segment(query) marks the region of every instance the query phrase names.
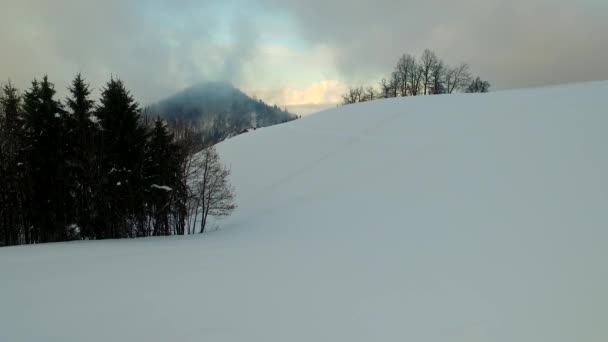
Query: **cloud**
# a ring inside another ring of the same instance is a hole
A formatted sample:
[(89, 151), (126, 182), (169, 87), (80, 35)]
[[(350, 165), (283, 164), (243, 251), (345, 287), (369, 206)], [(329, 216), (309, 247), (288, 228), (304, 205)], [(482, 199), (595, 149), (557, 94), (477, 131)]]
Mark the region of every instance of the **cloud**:
[(347, 85), (337, 80), (323, 80), (303, 87), (291, 86), (279, 87), (262, 90), (252, 91), (251, 93), (258, 97), (263, 99), (268, 102), (276, 104), (286, 108), (291, 112), (300, 115), (304, 115), (320, 111), (325, 109), (334, 107), (341, 102), (342, 96), (348, 87)]
[(608, 34), (608, 2), (596, 0), (462, 0), (458, 1), (420, 0), (228, 0), (221, 2), (210, 0), (54, 0), (3, 0), (0, 16), (0, 80), (10, 78), (22, 89), (32, 80), (47, 73), (61, 93), (75, 73), (82, 72), (97, 90), (113, 75), (121, 77), (139, 100), (146, 104), (202, 80), (222, 80), (231, 82), (271, 103), (294, 106), (336, 101), (338, 91), (347, 84), (357, 85), (375, 82), (391, 70), (398, 56), (405, 52), (418, 54), (425, 48), (432, 48), (449, 63), (468, 62), (474, 72), (491, 81), (496, 89), (602, 79), (608, 79), (608, 46), (604, 41)]
[(315, 105), (329, 103), (336, 103), (341, 100), (341, 96), (347, 88), (345, 85), (336, 80), (323, 80), (303, 89), (290, 87), (283, 89), (282, 94), (285, 103), (289, 105), (296, 105), (313, 104)]
[(289, 87), (304, 87), (319, 81), (329, 79), (334, 79), (339, 75), (334, 66), (333, 49), (317, 46), (295, 47), (276, 43), (274, 44), (262, 44), (258, 45), (256, 52), (246, 64), (242, 79), (242, 86), (253, 91), (260, 90), (270, 87), (278, 88)]
[[(341, 101), (341, 96), (348, 87), (345, 83), (335, 78), (339, 73), (335, 70), (333, 60), (333, 50), (323, 47), (292, 48), (283, 44), (264, 44), (259, 46), (256, 53), (249, 62), (245, 64), (245, 70), (253, 71), (244, 77), (241, 86), (246, 92), (270, 103), (285, 107), (297, 114), (306, 114), (334, 106)], [(264, 80), (259, 78), (259, 74), (265, 74)]]
[(271, 102), (286, 106), (292, 106), (315, 105), (334, 104), (341, 101), (341, 96), (348, 87), (339, 81), (335, 80), (323, 80), (309, 85), (305, 87), (288, 86), (279, 88), (272, 88), (255, 92), (256, 96), (266, 99)]
[[(6, 0), (0, 15), (0, 42), (4, 48), (0, 62), (0, 77), (10, 78), (23, 88), (35, 77), (40, 77), (47, 72), (60, 91), (77, 72), (82, 72), (95, 88), (99, 88), (113, 75), (121, 77), (143, 103), (153, 101), (200, 80), (215, 79), (238, 82), (241, 74), (241, 67), (254, 53), (256, 46), (256, 27), (243, 12), (230, 11), (226, 14), (224, 9), (212, 0), (193, 1), (143, 0), (128, 1), (116, 0), (95, 1), (87, 0), (78, 1), (64, 0), (51, 1), (39, 0), (30, 1)], [(227, 38), (219, 37), (221, 28), (228, 32)]]
[(577, 81), (608, 79), (608, 69), (604, 65), (608, 57), (608, 46), (604, 41), (608, 34), (608, 3), (594, 0), (569, 1), (561, 0), (472, 0), (450, 1), (381, 0), (377, 1), (358, 0), (344, 1), (310, 0), (265, 0), (271, 7), (278, 8), (290, 14), (297, 24), (299, 34), (311, 44), (321, 44), (335, 49), (336, 65), (344, 79), (356, 83), (366, 79), (372, 80), (381, 72), (389, 72), (397, 57), (404, 52), (418, 54), (425, 48), (431, 48), (451, 63), (468, 62), (477, 73), (491, 81), (498, 88), (507, 88)]

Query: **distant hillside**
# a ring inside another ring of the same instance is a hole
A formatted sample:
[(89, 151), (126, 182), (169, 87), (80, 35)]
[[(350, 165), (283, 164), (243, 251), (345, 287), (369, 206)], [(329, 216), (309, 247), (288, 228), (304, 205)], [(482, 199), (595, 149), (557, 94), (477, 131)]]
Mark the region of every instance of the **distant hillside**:
[(262, 101), (251, 98), (238, 89), (227, 83), (219, 82), (209, 82), (199, 84), (184, 90), (145, 109), (148, 115), (165, 117), (169, 122), (182, 121), (199, 124), (205, 129), (214, 131), (219, 136), (225, 137), (248, 128), (256, 128), (269, 126), (293, 120), (296, 116), (275, 106), (270, 106)]

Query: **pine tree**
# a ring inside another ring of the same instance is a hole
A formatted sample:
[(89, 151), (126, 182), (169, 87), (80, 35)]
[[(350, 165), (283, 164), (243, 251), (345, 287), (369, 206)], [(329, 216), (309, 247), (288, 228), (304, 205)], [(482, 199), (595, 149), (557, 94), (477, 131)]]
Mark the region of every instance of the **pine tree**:
[(90, 98), (90, 88), (81, 75), (77, 74), (69, 88), (70, 96), (65, 100), (69, 111), (66, 117), (67, 142), (65, 149), (69, 180), (69, 190), (66, 199), (69, 205), (71, 222), (78, 227), (80, 238), (94, 238), (94, 232), (92, 228), (94, 220), (94, 201), (98, 192), (96, 179), (98, 178), (96, 140), (99, 136), (99, 131), (95, 123), (91, 121), (94, 103)]
[(476, 77), (476, 78), (472, 80), (468, 87), (466, 88), (466, 92), (469, 93), (486, 93), (489, 91), (490, 87), (490, 83), (486, 81), (483, 81), (480, 77)]
[(100, 174), (102, 190), (101, 216), (104, 220), (104, 225), (97, 232), (97, 238), (116, 238), (136, 236), (136, 231), (142, 228), (145, 221), (144, 212), (144, 177), (143, 170), (147, 132), (141, 122), (139, 106), (120, 80), (111, 79), (102, 91), (100, 106), (96, 109), (101, 128), (101, 167)]
[(29, 211), (33, 227), (33, 242), (42, 242), (62, 241), (66, 239), (67, 213), (64, 195), (66, 188), (66, 177), (64, 161), (64, 150), (65, 136), (63, 128), (64, 112), (61, 103), (54, 99), (55, 93), (54, 87), (46, 75), (41, 82), (33, 81), (30, 90), (25, 93), (24, 100), (24, 150), (26, 158), (26, 169), (27, 181), (30, 185)]
[(10, 82), (2, 88), (2, 93), (0, 99), (0, 141), (0, 245), (12, 245), (20, 243), (23, 238), (22, 227), (19, 223), (22, 210), (22, 196), (21, 187), (23, 183), (20, 178), (19, 165), (19, 153), (21, 142), (21, 133), (20, 124), (21, 98), (16, 88), (15, 89)]
[[(55, 97), (54, 85), (45, 77), (40, 81), (34, 80), (22, 97), (10, 83), (3, 88), (0, 97), (0, 209), (0, 246), (16, 244), (62, 241), (78, 238), (96, 239), (179, 234), (192, 233), (196, 230), (192, 223), (202, 216), (203, 224), (200, 231), (204, 231), (207, 217), (228, 215), (235, 207), (233, 189), (228, 182), (229, 170), (225, 168), (210, 143), (222, 139), (234, 121), (227, 120), (225, 115), (218, 116), (215, 125), (204, 130), (177, 124), (174, 135), (160, 118), (150, 125), (147, 120), (142, 120), (139, 106), (120, 80), (111, 79), (102, 90), (100, 104), (95, 108), (90, 96), (90, 89), (81, 75), (77, 75), (68, 89), (70, 93), (65, 102), (67, 111)], [(207, 146), (200, 156), (196, 153)]]
[(179, 151), (172, 134), (168, 130), (166, 124), (161, 120), (157, 118), (151, 132), (147, 150), (146, 167), (147, 202), (149, 207), (149, 214), (153, 220), (154, 224), (153, 235), (169, 235), (172, 233), (170, 227), (170, 220), (172, 211), (175, 210), (176, 191), (179, 190)]
[(13, 86), (10, 80), (2, 89), (2, 96), (0, 100), (0, 104), (2, 107), (3, 119), (6, 129), (6, 133), (13, 133), (18, 130), (19, 122), (18, 124), (21, 105), (21, 98), (19, 94), (17, 89)]

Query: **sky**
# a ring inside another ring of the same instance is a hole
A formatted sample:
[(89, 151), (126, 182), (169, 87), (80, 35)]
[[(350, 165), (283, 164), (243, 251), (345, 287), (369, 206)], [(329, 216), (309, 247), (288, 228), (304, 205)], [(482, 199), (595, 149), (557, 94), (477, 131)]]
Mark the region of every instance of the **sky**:
[(348, 86), (375, 84), (390, 72), (399, 56), (404, 53), (419, 55), (426, 48), (433, 50), (448, 64), (468, 63), (473, 73), (491, 82), (494, 90), (608, 79), (608, 0), (425, 0), (225, 0), (221, 1), (201, 0), (0, 0), (0, 82), (10, 80), (21, 89), (26, 88), (31, 80), (47, 73), (61, 96), (76, 73), (82, 73), (97, 92), (112, 75), (121, 78), (141, 104), (149, 104), (198, 82), (219, 80), (230, 82), (251, 95), (301, 114), (335, 106)]

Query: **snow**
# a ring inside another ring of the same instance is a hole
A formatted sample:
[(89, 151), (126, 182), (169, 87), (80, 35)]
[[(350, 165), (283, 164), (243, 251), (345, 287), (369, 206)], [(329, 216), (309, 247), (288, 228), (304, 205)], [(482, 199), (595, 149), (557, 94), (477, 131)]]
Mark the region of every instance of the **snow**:
[(153, 184), (152, 186), (151, 184), (151, 188), (155, 189), (162, 190), (169, 192), (172, 191), (172, 188), (168, 186), (162, 185)]
[(202, 236), (66, 243), (0, 249), (0, 340), (5, 341), (296, 341), (390, 341), (601, 342), (608, 337), (608, 151), (607, 81), (586, 84), (478, 95), (434, 96), (384, 100), (342, 107), (236, 137), (218, 145), (218, 152), (231, 168), (239, 207), (233, 216), (218, 223), (222, 229)]

